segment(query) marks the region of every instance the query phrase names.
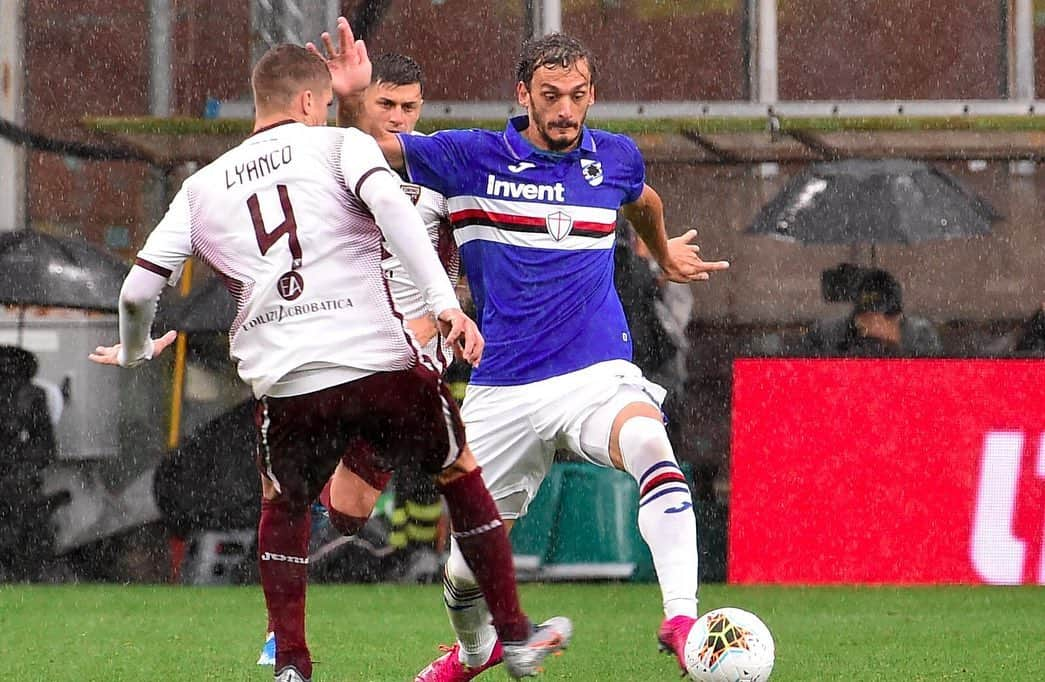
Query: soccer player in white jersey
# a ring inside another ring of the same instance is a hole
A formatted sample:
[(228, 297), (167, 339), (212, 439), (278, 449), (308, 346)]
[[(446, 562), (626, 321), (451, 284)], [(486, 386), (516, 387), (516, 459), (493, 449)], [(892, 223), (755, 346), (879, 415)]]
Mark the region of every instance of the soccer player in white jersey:
[[(268, 613), (276, 631), (276, 682), (302, 682), (312, 679), (312, 663), (304, 628), (310, 504), (341, 460), (362, 468), (388, 471), (398, 466), (419, 467), (433, 476), (446, 500), (460, 542), (493, 608), (499, 636), (506, 639), (506, 661), (512, 676), (534, 675), (543, 657), (567, 644), (571, 625), (559, 617), (535, 629), (519, 605), (507, 535), (469, 449), (455, 405), (439, 374), (418, 362), (417, 347), (392, 307), (380, 265), (382, 238), (391, 242), (450, 343), (459, 345), (462, 358), (476, 365), (485, 345), (473, 322), (460, 311), (455, 293), (426, 236), (421, 220), (371, 137), (356, 129), (323, 128), (332, 96), (330, 75), (322, 60), (297, 45), (278, 45), (267, 52), (253, 69), (252, 80), (256, 115), (253, 136), (186, 180), (138, 256), (120, 295), (120, 344), (95, 349), (92, 361), (129, 367), (151, 358), (172, 342), (174, 334), (149, 338), (156, 302), (165, 283), (176, 279), (185, 260), (194, 254), (221, 275), (238, 304), (230, 332), (230, 354), (256, 397), (257, 463), (264, 482), (258, 536), (260, 575)], [(359, 43), (357, 62), (366, 60), (365, 47)]]
[[(698, 282), (729, 266), (725, 261), (705, 262), (699, 257), (692, 230), (671, 240), (666, 237), (662, 201), (646, 183), (642, 156), (630, 138), (584, 127), (586, 115), (595, 98), (594, 61), (588, 49), (567, 35), (555, 34), (527, 43), (518, 62), (516, 96), (527, 115), (510, 120), (504, 132), (458, 129), (421, 137), (390, 136), (377, 140), (393, 168), (405, 167), (410, 179), (445, 194), (481, 328), (487, 341), (483, 364), (474, 370), (462, 409), (470, 441), (506, 525), (524, 514), (551, 465), (556, 448), (563, 445), (593, 464), (616, 467), (634, 476), (639, 486), (638, 529), (651, 550), (661, 589), (664, 618), (657, 639), (683, 666), (683, 644), (697, 616), (697, 546), (691, 494), (667, 437), (660, 408), (665, 390), (645, 380), (631, 361), (630, 335), (612, 282), (614, 225), (618, 208), (629, 219), (670, 281)], [(501, 660), (502, 650), (474, 576), (454, 544), (446, 567), (445, 598), (458, 643), (416, 677), (423, 682), (467, 681)], [(336, 94), (349, 114), (360, 92), (346, 76), (356, 65), (323, 36)], [(339, 43), (346, 46), (345, 22), (338, 20)]]
[[(358, 112), (357, 127), (372, 135), (401, 132), (412, 133), (421, 113), (422, 78), (420, 68), (414, 60), (399, 54), (386, 54), (374, 59), (372, 78)], [(404, 323), (421, 346), (421, 360), (435, 370), (443, 373), (452, 359), (451, 350), (439, 333), (434, 316), (391, 244), (386, 241), (381, 265), (395, 309), (405, 319)], [(387, 476), (370, 476), (376, 472), (352, 472), (340, 465), (323, 500), (329, 508), (332, 522), (342, 533), (350, 535), (358, 531), (367, 520), (378, 497), (388, 481)], [(459, 254), (451, 234), (445, 197), (427, 188), (403, 181), (402, 190), (415, 206), (426, 228), (428, 236), (452, 284), (456, 285), (459, 275)], [(437, 515), (440, 506), (437, 494), (434, 500)]]
[[(395, 551), (392, 556), (403, 579), (422, 579), (428, 575), (434, 577), (441, 569), (433, 547), (437, 537), (439, 521), (442, 515), (442, 503), (438, 492), (428, 479), (401, 469), (395, 476), (395, 505), (389, 543)], [(371, 80), (362, 101), (356, 126), (368, 134), (413, 133), (421, 114), (423, 103), (423, 75), (420, 65), (408, 56), (390, 53), (374, 57)], [(391, 245), (387, 244), (382, 266), (395, 307), (405, 317), (405, 324), (421, 345), (421, 359), (437, 371), (444, 372), (453, 356), (439, 333), (432, 314)], [(451, 233), (446, 198), (428, 188), (404, 181), (403, 190), (415, 205), (426, 227), (430, 239), (452, 283), (457, 285), (460, 269), (459, 253)], [(385, 482), (381, 479), (370, 481), (359, 479), (353, 484), (350, 473), (340, 466), (335, 473), (336, 487), (347, 492), (347, 501), (362, 500), (364, 506), (347, 515), (341, 512), (343, 500), (336, 499), (329, 507), (338, 528), (347, 535), (357, 531), (366, 520)]]
[[(441, 570), (432, 550), (442, 512), (442, 503), (438, 490), (422, 472), (401, 468), (395, 474), (395, 505), (390, 542), (406, 579), (418, 579)], [(373, 136), (388, 133), (413, 133), (421, 114), (423, 102), (423, 73), (416, 61), (405, 55), (390, 53), (373, 58), (371, 82), (360, 104), (355, 126)], [(386, 240), (381, 264), (395, 309), (420, 345), (420, 360), (439, 372), (444, 372), (452, 358), (452, 351), (439, 333), (435, 319), (393, 248)], [(332, 525), (343, 535), (356, 535), (368, 521), (376, 501), (389, 482), (390, 472), (375, 470), (353, 471), (341, 462), (320, 496)], [(403, 190), (419, 212), (433, 246), (452, 283), (456, 285), (459, 278), (459, 254), (451, 233), (446, 198), (428, 188), (403, 181)], [(258, 665), (274, 665), (275, 638), (270, 625), (258, 661)]]
[[(416, 61), (404, 55), (389, 53), (373, 58), (371, 81), (360, 103), (355, 126), (372, 136), (387, 133), (413, 133), (420, 116), (423, 103), (423, 74)], [(401, 468), (395, 474), (395, 508), (390, 542), (405, 570), (410, 570), (412, 559), (422, 560), (427, 556), (435, 566), (423, 569), (434, 574), (441, 568), (431, 554), (443, 507), (438, 490), (423, 473)], [(437, 371), (444, 373), (453, 354), (438, 331), (435, 318), (392, 247), (386, 240), (381, 264), (395, 310), (404, 318), (404, 323), (421, 346), (420, 360)], [(353, 470), (341, 462), (320, 497), (332, 524), (342, 535), (351, 536), (359, 532), (368, 521), (378, 498), (389, 482), (391, 472), (369, 469)], [(403, 181), (403, 190), (419, 212), (433, 246), (452, 283), (456, 286), (459, 276), (459, 254), (451, 233), (445, 197), (427, 188)], [(258, 665), (274, 665), (274, 639), (271, 624), (258, 661)]]

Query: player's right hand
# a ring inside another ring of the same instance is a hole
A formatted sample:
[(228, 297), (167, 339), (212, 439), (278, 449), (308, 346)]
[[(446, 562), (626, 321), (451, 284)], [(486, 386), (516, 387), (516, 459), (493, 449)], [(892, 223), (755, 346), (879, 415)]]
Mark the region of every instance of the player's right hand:
[(466, 315), (460, 309), (450, 308), (441, 312), (438, 318), (439, 324), (443, 335), (454, 350), (455, 356), (467, 362), (474, 367), (478, 366), (484, 348), (485, 342), (474, 321)]
[(134, 366), (159, 355), (177, 339), (177, 332), (172, 330), (160, 337), (152, 340), (152, 350), (143, 358), (136, 360), (132, 363), (121, 362), (120, 352), (123, 345), (118, 343), (113, 346), (98, 346), (93, 353), (89, 354), (88, 358), (92, 361), (99, 364), (124, 366), (129, 367)]
[(338, 36), (338, 44), (336, 49), (329, 33), (325, 32), (320, 36), (326, 54), (321, 53), (313, 42), (306, 43), (306, 49), (324, 60), (330, 72), (333, 92), (339, 99), (359, 95), (369, 86), (372, 73), (372, 67), (364, 41), (355, 39), (348, 20), (342, 16), (337, 19), (336, 29)]

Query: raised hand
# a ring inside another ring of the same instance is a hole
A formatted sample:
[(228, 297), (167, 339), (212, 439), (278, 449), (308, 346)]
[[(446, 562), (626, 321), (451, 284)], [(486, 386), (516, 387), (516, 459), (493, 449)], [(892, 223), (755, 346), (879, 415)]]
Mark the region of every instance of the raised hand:
[(729, 265), (728, 261), (703, 261), (699, 255), (700, 249), (698, 245), (691, 243), (696, 236), (696, 230), (691, 229), (678, 237), (668, 239), (667, 257), (660, 265), (664, 274), (670, 281), (682, 283), (709, 280), (711, 272), (728, 269)]
[(333, 94), (340, 99), (360, 94), (370, 83), (372, 68), (365, 45), (362, 40), (355, 40), (352, 30), (347, 19), (342, 16), (337, 19), (336, 28), (339, 45), (335, 46), (329, 33), (325, 32), (320, 37), (326, 54), (321, 53), (313, 42), (306, 43), (306, 49), (323, 59), (331, 73)]
[[(99, 364), (112, 365), (120, 365), (120, 352), (123, 346), (119, 343), (113, 346), (99, 346), (88, 356), (90, 360)], [(150, 359), (159, 355), (177, 339), (177, 331), (169, 331), (161, 337), (152, 340), (152, 353), (145, 359)], [(141, 359), (137, 362), (129, 364), (125, 366), (133, 366), (140, 363)]]
[(454, 350), (455, 355), (473, 366), (478, 366), (483, 350), (485, 342), (474, 321), (458, 309), (447, 309), (440, 314), (438, 320), (442, 332), (448, 343)]

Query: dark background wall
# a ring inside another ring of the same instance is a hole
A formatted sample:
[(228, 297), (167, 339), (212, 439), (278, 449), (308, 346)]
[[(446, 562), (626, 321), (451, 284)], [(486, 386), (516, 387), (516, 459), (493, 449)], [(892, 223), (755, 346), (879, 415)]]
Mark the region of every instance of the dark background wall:
[[(1003, 28), (999, 1), (909, 1), (779, 0), (780, 99), (999, 98), (1004, 91)], [(870, 254), (843, 247), (801, 247), (742, 235), (742, 228), (797, 167), (782, 166), (780, 176), (762, 178), (747, 166), (704, 166), (654, 161), (648, 170), (651, 182), (665, 198), (672, 233), (697, 226), (706, 255), (731, 259), (734, 268), (712, 284), (696, 286), (698, 318), (730, 324), (791, 323), (838, 311), (819, 297), (819, 271), (844, 260), (866, 262)], [(598, 96), (603, 100), (730, 100), (744, 97), (742, 0), (659, 1), (565, 0), (562, 26), (592, 47), (602, 65)], [(135, 116), (149, 114), (148, 3), (143, 0), (27, 1), (25, 34), (27, 70), (26, 123), (31, 130), (61, 138), (92, 139), (78, 124), (85, 116)], [(904, 281), (910, 309), (940, 322), (1021, 317), (1041, 301), (1045, 285), (1041, 267), (1043, 220), (1038, 207), (1043, 191), (1040, 171), (1028, 176), (1012, 175), (1006, 163), (993, 163), (974, 174), (962, 163), (947, 167), (984, 196), (1005, 216), (990, 237), (959, 242), (879, 248), (878, 260)], [(414, 54), (428, 71), (428, 99), (511, 101), (515, 57), (525, 24), (522, 2), (394, 0), (369, 43), (373, 53), (396, 50)], [(156, 175), (145, 164), (88, 162), (37, 152), (28, 154), (29, 221), (40, 230), (82, 235), (130, 258), (151, 229), (158, 205)], [(200, 116), (207, 97), (233, 101), (247, 96), (250, 61), (250, 3), (227, 0), (178, 0), (173, 6), (171, 105), (174, 115)], [(1045, 29), (1036, 27), (1037, 55), (1045, 55)], [(1038, 58), (1037, 80), (1045, 84), (1045, 58)], [(346, 1), (341, 8), (350, 16), (359, 2)]]

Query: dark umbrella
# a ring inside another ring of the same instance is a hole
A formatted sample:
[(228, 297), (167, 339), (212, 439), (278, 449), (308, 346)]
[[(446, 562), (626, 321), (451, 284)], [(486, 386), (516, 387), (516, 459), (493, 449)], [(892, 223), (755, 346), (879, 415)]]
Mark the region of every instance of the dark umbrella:
[(990, 234), (991, 222), (1001, 217), (987, 202), (966, 190), (950, 175), (928, 164), (902, 159), (873, 160), (853, 159), (815, 164), (790, 180), (780, 192), (762, 208), (746, 231), (750, 234), (763, 234), (807, 244), (872, 244), (881, 243), (910, 243)]
[(128, 267), (113, 256), (81, 239), (54, 236), (28, 230), (0, 233), (0, 304), (22, 306), (19, 318), (19, 346), (25, 306), (61, 307), (113, 312), (117, 309), (119, 293)]
[(128, 267), (116, 258), (81, 239), (53, 236), (29, 230), (0, 233), (0, 304), (28, 306), (65, 307), (112, 312), (116, 310), (120, 290)]
[(187, 298), (175, 301), (161, 307), (159, 325), (164, 329), (175, 329), (181, 332), (193, 333), (202, 332), (228, 332), (236, 313), (236, 306), (233, 298), (219, 278), (211, 277), (203, 285), (191, 292)]

